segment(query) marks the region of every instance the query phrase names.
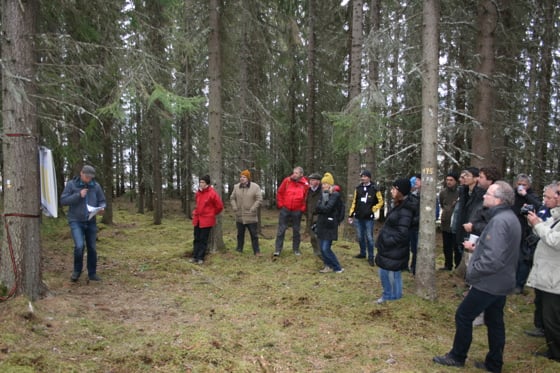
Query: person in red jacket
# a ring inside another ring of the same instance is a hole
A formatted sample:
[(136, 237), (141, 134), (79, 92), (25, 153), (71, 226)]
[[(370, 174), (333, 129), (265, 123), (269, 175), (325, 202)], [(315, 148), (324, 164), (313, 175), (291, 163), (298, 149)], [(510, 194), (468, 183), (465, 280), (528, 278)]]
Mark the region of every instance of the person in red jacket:
[(284, 238), (290, 219), (292, 223), (293, 235), (293, 250), (295, 255), (301, 255), (299, 248), (301, 239), (300, 234), (301, 219), (303, 214), (306, 210), (306, 197), (309, 186), (307, 179), (303, 175), (303, 168), (298, 166), (293, 169), (293, 173), (283, 180), (277, 192), (277, 206), (280, 210), (278, 227), (276, 239), (274, 256), (279, 256), (283, 248)]
[(224, 208), (222, 200), (218, 194), (210, 184), (210, 178), (208, 174), (199, 178), (199, 188), (195, 195), (196, 203), (196, 207), (193, 213), (194, 238), (193, 249), (193, 255), (191, 262), (199, 264), (203, 264), (208, 244), (208, 241), (211, 229), (216, 223), (216, 217)]

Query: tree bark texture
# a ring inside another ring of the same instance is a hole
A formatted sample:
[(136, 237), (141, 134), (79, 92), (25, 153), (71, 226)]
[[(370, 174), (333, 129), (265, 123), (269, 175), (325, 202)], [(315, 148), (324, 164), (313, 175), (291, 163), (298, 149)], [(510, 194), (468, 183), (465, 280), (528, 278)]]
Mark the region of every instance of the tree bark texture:
[(479, 76), (477, 85), (474, 112), (475, 119), (480, 127), (475, 127), (473, 131), (472, 142), (472, 152), (478, 156), (471, 161), (472, 165), (480, 167), (486, 165), (492, 161), (492, 137), (494, 134), (493, 126), (494, 99), (495, 93), (493, 85), (493, 78), (495, 67), (495, 35), (498, 13), (495, 2), (491, 0), (480, 0), (478, 7), (478, 48), (479, 64), (477, 70)]
[(38, 129), (36, 99), (34, 39), (36, 28), (36, 20), (39, 2), (35, 0), (24, 1), (2, 0), (2, 61), (3, 147), (4, 166), (3, 175), (4, 205), (4, 238), (0, 255), (0, 281), (15, 295), (24, 294), (32, 300), (39, 298), (46, 288), (42, 285), (41, 266), (40, 215), (40, 193), (38, 155)]
[(424, 0), (423, 17), (423, 44), (422, 85), (422, 155), (421, 159), (422, 177), (422, 189), (420, 203), (420, 225), (416, 273), (416, 293), (421, 297), (432, 300), (436, 299), (435, 266), (435, 251), (436, 243), (435, 234), (435, 223), (436, 188), (438, 183), (437, 149), (438, 108), (439, 28), (439, 17), (440, 11), (439, 0)]

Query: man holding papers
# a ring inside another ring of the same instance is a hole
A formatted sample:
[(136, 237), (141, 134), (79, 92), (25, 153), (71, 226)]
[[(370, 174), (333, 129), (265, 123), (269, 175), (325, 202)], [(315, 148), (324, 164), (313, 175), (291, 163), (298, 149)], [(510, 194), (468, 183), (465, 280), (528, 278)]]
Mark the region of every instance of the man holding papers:
[(96, 272), (97, 263), (96, 244), (97, 227), (95, 215), (99, 214), (103, 214), (106, 203), (105, 195), (100, 185), (94, 180), (95, 176), (95, 169), (89, 165), (84, 165), (81, 171), (80, 175), (68, 181), (61, 196), (61, 205), (70, 207), (67, 214), (69, 224), (74, 242), (74, 263), (73, 272), (71, 276), (71, 281), (76, 282), (80, 276), (83, 269), (83, 262), (84, 248), (87, 248), (87, 268), (89, 280), (94, 281), (101, 281)]

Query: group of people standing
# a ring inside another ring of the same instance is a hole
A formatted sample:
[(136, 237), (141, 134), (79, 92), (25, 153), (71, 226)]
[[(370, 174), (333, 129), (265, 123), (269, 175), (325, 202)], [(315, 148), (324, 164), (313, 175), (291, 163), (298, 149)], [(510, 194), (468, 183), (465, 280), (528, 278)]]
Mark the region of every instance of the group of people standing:
[(518, 175), (513, 186), (500, 180), (501, 176), (495, 167), (469, 168), (463, 170), (460, 176), (451, 171), (446, 177), (446, 186), (439, 196), (442, 209), (441, 226), (445, 263), (441, 270), (452, 270), (454, 265), (459, 274), (464, 270), (464, 277), (469, 289), (456, 312), (455, 319), (456, 331), (452, 349), (445, 355), (433, 357), (435, 363), (451, 366), (464, 366), (472, 339), (472, 329), (479, 317), (488, 328), (489, 351), (484, 361), (475, 362), (475, 367), (494, 372), (501, 372), (503, 364), (503, 351), (505, 344), (505, 329), (503, 315), (507, 295), (514, 293), (521, 294), (526, 283), (535, 289), (535, 329), (526, 333), (533, 336), (545, 336), (547, 343), (547, 350), (536, 354), (560, 361), (560, 241), (560, 229), (556, 225), (560, 219), (560, 196), (557, 183), (553, 183), (546, 187), (544, 193), (544, 205), (531, 187), (531, 178), (525, 174)]
[[(531, 188), (531, 178), (523, 173), (517, 176), (514, 188), (504, 181), (495, 167), (468, 167), (459, 174), (450, 171), (446, 176), (444, 189), (439, 193), (444, 260), (443, 270), (464, 271), (464, 277), (469, 289), (455, 314), (456, 331), (452, 348), (447, 354), (432, 358), (435, 363), (450, 366), (464, 366), (472, 339), (473, 321), (481, 314), (488, 331), (489, 351), (484, 361), (475, 362), (476, 367), (493, 372), (501, 372), (505, 342), (504, 308), (507, 294), (522, 292), (525, 283), (535, 289), (535, 330), (528, 335), (545, 336), (547, 349), (539, 354), (560, 362), (560, 223), (560, 183), (552, 183), (544, 189), (544, 204)], [(349, 223), (355, 227), (360, 250), (356, 257), (378, 266), (383, 292), (377, 303), (400, 299), (402, 295), (402, 271), (409, 269), (410, 248), (417, 244), (419, 208), (421, 180), (397, 179), (392, 183), (390, 209), (375, 241), (373, 237), (375, 214), (384, 204), (382, 194), (372, 182), (370, 171), (360, 171), (360, 182), (354, 190), (351, 205), (346, 215), (343, 199), (331, 173), (313, 174), (306, 178), (301, 167), (295, 167), (291, 175), (283, 180), (277, 192), (277, 206), (280, 211), (273, 257), (281, 256), (286, 231), (291, 224), (293, 231), (292, 249), (295, 255), (301, 255), (301, 220), (305, 213), (314, 253), (322, 259), (324, 266), (319, 273), (344, 272), (332, 248), (332, 242), (338, 239), (338, 225), (347, 217)], [(61, 203), (70, 207), (67, 215), (74, 241), (74, 265), (71, 280), (77, 281), (83, 269), (84, 248), (88, 251), (87, 267), (89, 280), (99, 281), (95, 243), (97, 231), (95, 213), (102, 214), (106, 203), (102, 188), (95, 180), (95, 168), (85, 165), (78, 176), (68, 182), (61, 196)], [(258, 237), (258, 212), (263, 200), (260, 186), (252, 181), (250, 171), (240, 172), (239, 183), (234, 185), (230, 200), (235, 215), (237, 232), (237, 251), (243, 252), (245, 230), (249, 231), (254, 256), (261, 256)], [(221, 198), (211, 185), (210, 176), (200, 176), (193, 215), (194, 239), (192, 262), (202, 264), (206, 255), (211, 229), (216, 223), (216, 217), (224, 208)], [(413, 274), (415, 264), (413, 249)]]

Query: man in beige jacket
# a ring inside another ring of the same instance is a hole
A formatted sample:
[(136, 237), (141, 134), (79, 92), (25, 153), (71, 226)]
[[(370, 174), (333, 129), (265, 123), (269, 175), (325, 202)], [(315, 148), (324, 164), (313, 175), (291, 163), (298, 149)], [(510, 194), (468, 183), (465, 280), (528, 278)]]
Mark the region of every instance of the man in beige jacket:
[(261, 256), (259, 245), (257, 228), (258, 218), (258, 210), (262, 203), (262, 196), (261, 189), (259, 185), (251, 181), (251, 174), (249, 170), (243, 170), (240, 175), (240, 182), (234, 186), (230, 199), (231, 205), (235, 214), (237, 230), (237, 252), (243, 252), (245, 233), (245, 229), (249, 229), (253, 251), (255, 256)]

